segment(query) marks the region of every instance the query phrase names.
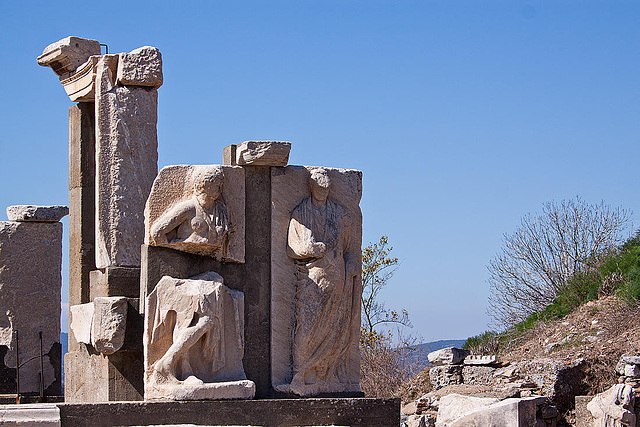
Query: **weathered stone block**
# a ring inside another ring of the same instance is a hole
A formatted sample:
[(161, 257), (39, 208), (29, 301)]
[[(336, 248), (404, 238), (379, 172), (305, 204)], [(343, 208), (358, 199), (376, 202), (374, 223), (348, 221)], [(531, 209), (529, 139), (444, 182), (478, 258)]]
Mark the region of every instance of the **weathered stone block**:
[(125, 335), (128, 306), (127, 298), (121, 297), (98, 297), (93, 301), (94, 311), (91, 333), (91, 343), (98, 352), (105, 354), (112, 354), (119, 350), (123, 346)]
[(158, 88), (163, 84), (162, 61), (161, 53), (156, 47), (145, 46), (136, 49), (128, 53), (120, 53), (119, 57), (117, 73), (117, 83), (120, 85), (145, 86)]
[(140, 265), (140, 247), (144, 240), (144, 207), (157, 171), (157, 92), (155, 88), (133, 87), (114, 87), (112, 71), (107, 58), (103, 58), (97, 63), (96, 91), (96, 267), (101, 268), (112, 266), (136, 267)]
[[(61, 266), (62, 256), (62, 223), (21, 222), (0, 222), (0, 345), (8, 346), (9, 350), (4, 363), (11, 368), (16, 367), (15, 348), (15, 332), (19, 331), (20, 363), (39, 355), (40, 343), (38, 333), (42, 332), (44, 353), (49, 354), (44, 363), (44, 389), (57, 382), (59, 390), (60, 378), (56, 378), (56, 373), (60, 371), (59, 361), (51, 356), (60, 339)], [(23, 366), (20, 371), (20, 392), (38, 392), (40, 388), (39, 363), (34, 361)]]
[(236, 145), (235, 150), (235, 159), (237, 165), (268, 166), (287, 166), (289, 155), (291, 148), (291, 143), (279, 141), (247, 141)]
[(78, 37), (69, 36), (46, 47), (43, 52), (37, 59), (38, 65), (51, 67), (58, 76), (64, 76), (75, 71), (78, 67), (86, 62), (91, 55), (100, 55), (100, 43), (96, 40), (86, 39)]
[(69, 213), (69, 207), (60, 205), (52, 206), (19, 205), (18, 205), (8, 206), (6, 210), (9, 221), (30, 222), (57, 222)]
[(245, 173), (243, 168), (214, 165), (179, 165), (163, 167), (154, 182), (145, 209), (145, 244), (168, 247), (190, 253), (209, 256), (222, 261), (245, 262)]
[(69, 307), (70, 315), (70, 331), (78, 343), (91, 344), (91, 332), (94, 313), (94, 304), (93, 302), (84, 304), (74, 305)]
[(428, 354), (428, 358), (429, 362), (436, 366), (449, 365), (453, 365), (462, 364), (465, 359), (470, 353), (468, 350), (460, 349), (453, 347), (446, 348), (435, 351)]
[(139, 298), (140, 282), (140, 268), (136, 267), (108, 267), (102, 270), (95, 270), (90, 272), (90, 299), (93, 300), (98, 297), (107, 297), (122, 296), (130, 298)]
[(480, 365), (478, 366), (486, 365), (490, 365), (495, 364), (498, 360), (497, 355), (470, 355), (465, 357), (463, 364), (466, 365)]
[(282, 392), (308, 396), (323, 393), (359, 393), (360, 362), (358, 345), (360, 329), (361, 253), (362, 216), (359, 206), (362, 191), (360, 171), (352, 170), (295, 166), (283, 168), (271, 167), (271, 284), (271, 354), (272, 382), (275, 389)]
[(507, 426), (520, 427), (531, 427), (537, 425), (536, 415), (537, 407), (546, 401), (546, 397), (511, 398), (501, 401), (491, 398), (480, 398), (464, 396), (457, 394), (450, 394), (441, 398), (436, 423), (436, 427), (463, 427), (468, 426), (501, 427)]

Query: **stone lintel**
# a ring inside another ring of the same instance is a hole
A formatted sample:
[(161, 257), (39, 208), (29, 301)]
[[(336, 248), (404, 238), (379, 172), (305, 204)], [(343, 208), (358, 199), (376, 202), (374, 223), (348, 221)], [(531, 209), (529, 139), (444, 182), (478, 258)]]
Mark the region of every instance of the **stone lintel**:
[(139, 298), (140, 284), (140, 267), (119, 267), (113, 266), (102, 269), (94, 270), (90, 272), (90, 300), (92, 301), (97, 297), (103, 297), (124, 296), (130, 298)]
[(291, 142), (277, 141), (246, 141), (237, 145), (235, 149), (236, 154), (235, 159), (237, 165), (266, 166), (274, 166), (283, 167), (287, 165), (291, 146)]
[(69, 213), (69, 207), (60, 205), (50, 206), (22, 205), (8, 206), (6, 210), (9, 221), (30, 222), (57, 222)]
[(400, 423), (400, 398), (317, 398), (315, 399), (279, 399), (220, 401), (162, 402), (73, 403), (57, 404), (60, 409), (62, 427), (76, 425), (90, 425), (94, 427), (105, 427), (129, 425), (133, 422), (139, 425), (209, 425), (225, 426), (254, 425), (287, 427), (291, 426), (319, 426), (326, 425), (360, 427), (397, 427)]

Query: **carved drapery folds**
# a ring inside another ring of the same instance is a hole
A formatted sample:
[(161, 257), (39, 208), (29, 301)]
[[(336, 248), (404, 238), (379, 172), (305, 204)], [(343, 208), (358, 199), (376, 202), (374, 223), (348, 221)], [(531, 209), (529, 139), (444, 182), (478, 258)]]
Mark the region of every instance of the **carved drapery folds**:
[[(336, 169), (288, 167), (272, 174), (274, 209), (273, 216), (272, 243), (274, 264), (272, 282), (272, 371), (274, 387), (279, 391), (305, 396), (327, 393), (344, 393), (359, 392), (359, 362), (358, 347), (360, 320), (361, 275), (361, 215), (358, 205), (361, 193), (360, 172)], [(280, 241), (284, 245), (277, 251)]]

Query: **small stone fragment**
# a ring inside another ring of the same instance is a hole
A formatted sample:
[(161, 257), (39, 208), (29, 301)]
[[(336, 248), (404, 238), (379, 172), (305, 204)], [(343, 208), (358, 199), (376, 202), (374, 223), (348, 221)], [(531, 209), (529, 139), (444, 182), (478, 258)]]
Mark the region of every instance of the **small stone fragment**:
[(464, 360), (470, 353), (468, 350), (460, 349), (453, 347), (450, 347), (432, 352), (428, 354), (428, 358), (429, 362), (436, 366), (449, 365), (456, 365), (461, 364)]
[(104, 354), (112, 354), (121, 348), (124, 342), (128, 304), (126, 298), (122, 297), (97, 297), (94, 301), (94, 312), (91, 333), (91, 340), (92, 344), (96, 350)]
[(77, 342), (87, 344), (91, 344), (91, 334), (92, 322), (94, 311), (94, 304), (92, 303), (81, 304), (72, 306), (70, 308), (71, 319), (70, 328)]
[(48, 206), (22, 205), (15, 205), (7, 207), (6, 211), (9, 221), (30, 222), (57, 222), (69, 213), (69, 207), (60, 205)]
[(286, 166), (288, 162), (289, 155), (291, 147), (291, 143), (278, 141), (246, 141), (236, 146), (236, 165), (243, 165)]
[(119, 85), (146, 86), (158, 88), (163, 84), (162, 61), (162, 57), (160, 52), (156, 47), (144, 46), (127, 53), (120, 53), (119, 57), (117, 73), (117, 81)]

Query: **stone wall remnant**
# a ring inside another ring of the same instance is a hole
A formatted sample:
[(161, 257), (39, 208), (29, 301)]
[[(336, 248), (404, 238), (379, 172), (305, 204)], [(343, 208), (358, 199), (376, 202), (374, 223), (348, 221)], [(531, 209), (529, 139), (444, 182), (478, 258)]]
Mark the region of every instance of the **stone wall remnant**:
[[(10, 368), (16, 368), (16, 332), (19, 336), (19, 363), (27, 362), (20, 370), (20, 393), (40, 392), (40, 366), (37, 360), (26, 362), (30, 358), (37, 357), (40, 353), (40, 342), (39, 333), (42, 333), (42, 349), (45, 354), (44, 373), (44, 388), (47, 394), (60, 394), (60, 326), (62, 239), (62, 223), (52, 220), (61, 216), (66, 207), (28, 206), (9, 207), (9, 216), (20, 221), (0, 221), (0, 344), (8, 349), (3, 363)], [(5, 378), (2, 383), (15, 385), (14, 378)], [(14, 388), (2, 391), (4, 393), (16, 393)]]
[(223, 283), (223, 278), (215, 272), (209, 272), (189, 279), (175, 279), (168, 276), (163, 277), (147, 298), (144, 338), (145, 342), (145, 399), (199, 400), (218, 399), (251, 399), (255, 393), (255, 383), (246, 379), (242, 362), (244, 351), (244, 296), (242, 292), (229, 289)]

